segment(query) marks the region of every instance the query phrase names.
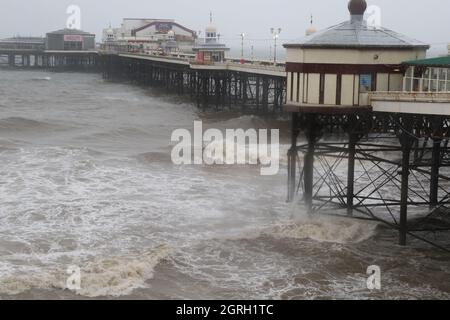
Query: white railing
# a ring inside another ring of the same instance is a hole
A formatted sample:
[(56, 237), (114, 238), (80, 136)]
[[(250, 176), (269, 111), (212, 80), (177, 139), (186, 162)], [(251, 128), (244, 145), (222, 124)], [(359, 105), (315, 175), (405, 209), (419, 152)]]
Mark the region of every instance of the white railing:
[(239, 68), (239, 67), (249, 69), (261, 70), (265, 71), (284, 72), (285, 72), (285, 67), (273, 66), (265, 65), (250, 63), (244, 63), (244, 64), (232, 62), (227, 62), (226, 64), (227, 66), (231, 66)]
[(384, 101), (407, 102), (419, 102), (442, 103), (446, 103), (450, 102), (450, 92), (372, 92), (368, 94), (369, 96), (369, 103), (372, 101)]
[(450, 92), (450, 79), (438, 79), (434, 78), (414, 77), (404, 77), (404, 91), (436, 92)]

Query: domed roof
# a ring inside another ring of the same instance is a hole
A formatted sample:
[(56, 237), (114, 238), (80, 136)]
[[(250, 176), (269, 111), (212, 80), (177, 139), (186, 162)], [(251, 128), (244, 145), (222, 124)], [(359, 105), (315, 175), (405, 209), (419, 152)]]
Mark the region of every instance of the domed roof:
[(428, 49), (430, 46), (419, 41), (408, 37), (383, 27), (375, 28), (368, 26), (366, 21), (362, 18), (367, 7), (366, 0), (351, 0), (348, 5), (351, 15), (350, 20), (315, 33), (291, 43), (284, 44), (284, 48), (342, 48), (346, 49), (377, 48), (396, 48), (409, 49), (413, 48)]
[(317, 32), (317, 29), (314, 27), (313, 22), (313, 17), (311, 14), (311, 19), (310, 23), (311, 22), (310, 26), (306, 29), (306, 36), (309, 36)]
[(306, 29), (306, 35), (309, 36), (317, 32), (317, 29), (312, 25)]
[(210, 14), (210, 24), (206, 27), (205, 31), (207, 32), (205, 33), (217, 33), (217, 28), (213, 23), (213, 16), (211, 11)]
[(429, 48), (429, 46), (419, 41), (410, 38), (388, 29), (381, 27), (376, 29), (368, 26), (366, 23), (355, 23), (351, 21), (347, 21), (340, 24), (318, 32), (307, 37), (291, 43), (283, 44), (287, 48), (291, 47), (310, 48), (372, 48), (376, 47), (380, 48)]
[(217, 29), (215, 25), (211, 23), (212, 24), (209, 24), (206, 28), (206, 32), (211, 33), (216, 33), (217, 31)]
[(367, 8), (367, 4), (365, 0), (350, 0), (348, 7), (349, 10), (351, 15), (364, 15), (365, 12)]

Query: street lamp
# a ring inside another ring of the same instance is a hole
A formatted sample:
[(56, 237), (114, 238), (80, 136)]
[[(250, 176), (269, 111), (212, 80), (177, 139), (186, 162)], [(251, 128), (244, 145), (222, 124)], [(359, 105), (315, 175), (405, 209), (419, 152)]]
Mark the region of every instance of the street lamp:
[(277, 39), (278, 39), (280, 34), (282, 30), (281, 28), (275, 29), (276, 28), (271, 28), (271, 33), (273, 37), (274, 41), (274, 65), (276, 65), (277, 61)]
[(244, 62), (244, 45), (245, 33), (241, 33), (243, 34), (240, 34), (241, 40), (241, 64), (245, 63)]

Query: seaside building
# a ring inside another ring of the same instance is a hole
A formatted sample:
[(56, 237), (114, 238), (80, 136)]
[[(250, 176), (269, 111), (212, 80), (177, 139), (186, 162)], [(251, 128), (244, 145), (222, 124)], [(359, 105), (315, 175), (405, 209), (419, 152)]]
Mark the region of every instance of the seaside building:
[(22, 50), (39, 51), (43, 51), (45, 48), (45, 38), (41, 37), (22, 37), (19, 36), (0, 40), (0, 49), (9, 50)]
[(367, 5), (364, 0), (351, 0), (348, 5), (350, 16), (349, 20), (319, 32), (307, 32), (309, 36), (296, 42), (284, 44), (287, 51), (286, 68), (288, 76), (287, 85), (287, 106), (297, 110), (301, 109), (346, 106), (358, 106), (367, 105), (367, 92), (376, 91), (401, 91), (403, 87), (403, 77), (405, 69), (401, 62), (420, 59), (424, 59), (429, 46), (423, 43), (382, 27), (377, 28), (368, 26), (364, 18)]
[(220, 36), (217, 31), (217, 27), (213, 24), (212, 13), (210, 19), (210, 24), (206, 27), (205, 32), (205, 38), (199, 41), (199, 43), (193, 49), (196, 54), (196, 61), (199, 63), (212, 63), (223, 62), (225, 59), (225, 53), (230, 50), (225, 44), (220, 43)]
[(45, 43), (46, 50), (55, 51), (88, 51), (95, 50), (95, 35), (90, 33), (79, 30), (71, 29), (61, 29), (61, 30), (50, 32), (46, 34), (46, 38)]
[(114, 28), (110, 27), (103, 30), (103, 46), (105, 50), (122, 51), (142, 53), (166, 53), (182, 52), (191, 53), (197, 38), (196, 32), (178, 23), (174, 20), (168, 19), (135, 19), (125, 18), (120, 28)]

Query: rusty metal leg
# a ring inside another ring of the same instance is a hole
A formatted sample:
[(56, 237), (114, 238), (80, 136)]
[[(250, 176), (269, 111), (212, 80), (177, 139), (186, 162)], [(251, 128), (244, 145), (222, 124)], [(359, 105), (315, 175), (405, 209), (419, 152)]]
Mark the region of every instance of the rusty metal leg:
[(291, 147), (288, 153), (288, 202), (292, 202), (294, 199), (296, 191), (296, 167), (298, 154), (297, 149), (297, 140), (299, 132), (298, 127), (298, 114), (293, 112), (292, 117), (292, 124), (291, 131), (292, 129), (291, 143)]
[(442, 140), (433, 140), (433, 144), (431, 169), (430, 186), (430, 207), (436, 207), (438, 204), (439, 177), (441, 161), (441, 146)]

